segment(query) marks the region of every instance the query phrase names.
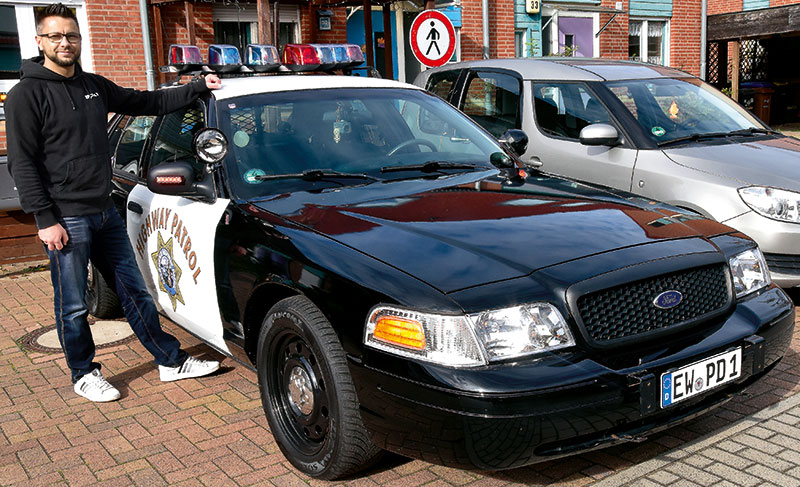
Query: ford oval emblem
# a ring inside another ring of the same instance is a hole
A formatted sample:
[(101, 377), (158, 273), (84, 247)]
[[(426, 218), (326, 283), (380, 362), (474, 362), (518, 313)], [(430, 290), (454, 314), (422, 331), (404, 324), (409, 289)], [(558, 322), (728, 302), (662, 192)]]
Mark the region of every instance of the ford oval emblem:
[(657, 308), (664, 309), (669, 309), (674, 307), (678, 305), (682, 302), (683, 296), (679, 291), (675, 290), (668, 290), (660, 294), (654, 299), (653, 303)]

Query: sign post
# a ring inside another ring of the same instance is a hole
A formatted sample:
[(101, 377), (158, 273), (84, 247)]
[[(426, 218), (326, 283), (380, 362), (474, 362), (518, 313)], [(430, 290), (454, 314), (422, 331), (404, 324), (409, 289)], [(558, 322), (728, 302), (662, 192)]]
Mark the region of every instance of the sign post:
[(414, 19), (410, 31), (409, 40), (412, 51), (419, 62), (428, 67), (435, 67), (442, 66), (450, 60), (456, 48), (456, 41), (455, 30), (450, 19), (438, 10), (425, 10)]

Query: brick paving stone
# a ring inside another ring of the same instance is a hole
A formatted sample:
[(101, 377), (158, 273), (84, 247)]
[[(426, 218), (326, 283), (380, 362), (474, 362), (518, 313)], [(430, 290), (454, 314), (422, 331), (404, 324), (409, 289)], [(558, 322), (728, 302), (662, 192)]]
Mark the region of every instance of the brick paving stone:
[(686, 463), (676, 463), (667, 467), (668, 471), (681, 478), (690, 480), (696, 484), (707, 486), (713, 485), (718, 482), (719, 482), (720, 478), (712, 474), (706, 472)]
[(755, 464), (762, 465), (781, 472), (785, 471), (792, 467), (793, 464), (780, 458), (775, 454), (766, 454), (760, 451), (751, 449), (748, 448), (739, 453), (744, 457), (754, 461)]
[(748, 474), (745, 470), (734, 468), (728, 465), (720, 463), (714, 463), (706, 468), (706, 471), (743, 487), (750, 487), (758, 484), (762, 481), (757, 477)]

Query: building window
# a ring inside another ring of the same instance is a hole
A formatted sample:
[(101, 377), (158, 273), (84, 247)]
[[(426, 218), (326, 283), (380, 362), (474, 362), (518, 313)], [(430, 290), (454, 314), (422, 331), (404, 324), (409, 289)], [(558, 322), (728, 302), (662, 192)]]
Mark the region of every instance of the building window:
[(629, 59), (636, 61), (644, 61), (655, 64), (667, 65), (668, 61), (667, 39), (668, 35), (667, 28), (667, 21), (663, 20), (629, 20)]

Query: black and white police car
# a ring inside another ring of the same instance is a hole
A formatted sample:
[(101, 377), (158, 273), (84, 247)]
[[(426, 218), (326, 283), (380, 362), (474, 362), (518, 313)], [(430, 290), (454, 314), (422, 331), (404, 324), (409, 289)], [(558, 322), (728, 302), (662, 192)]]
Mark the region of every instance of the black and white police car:
[[(328, 480), (352, 474), (374, 463), (383, 449), (441, 464), (484, 469), (507, 469), (638, 438), (709, 411), (765, 374), (786, 352), (794, 327), (793, 304), (771, 281), (761, 252), (752, 240), (728, 227), (655, 202), (522, 169), (513, 153), (524, 150), (525, 138), (512, 130), (501, 143), (443, 100), (409, 84), (373, 78), (322, 74), (261, 74), (257, 71), (347, 69), (361, 61), (358, 46), (286, 45), (280, 66), (274, 48), (250, 46), (250, 75), (224, 78), (223, 87), (188, 107), (161, 117), (113, 117), (109, 126), (116, 205), (125, 216), (131, 243), (150, 291), (166, 316), (222, 353), (257, 371), (265, 414), (282, 452), (301, 472)], [(113, 313), (113, 297), (97, 277), (87, 293), (94, 314)], [(176, 45), (171, 51), (176, 65), (199, 67), (198, 51)], [(240, 69), (219, 60), (239, 57), (224, 46), (211, 46), (211, 62), (217, 70)]]

